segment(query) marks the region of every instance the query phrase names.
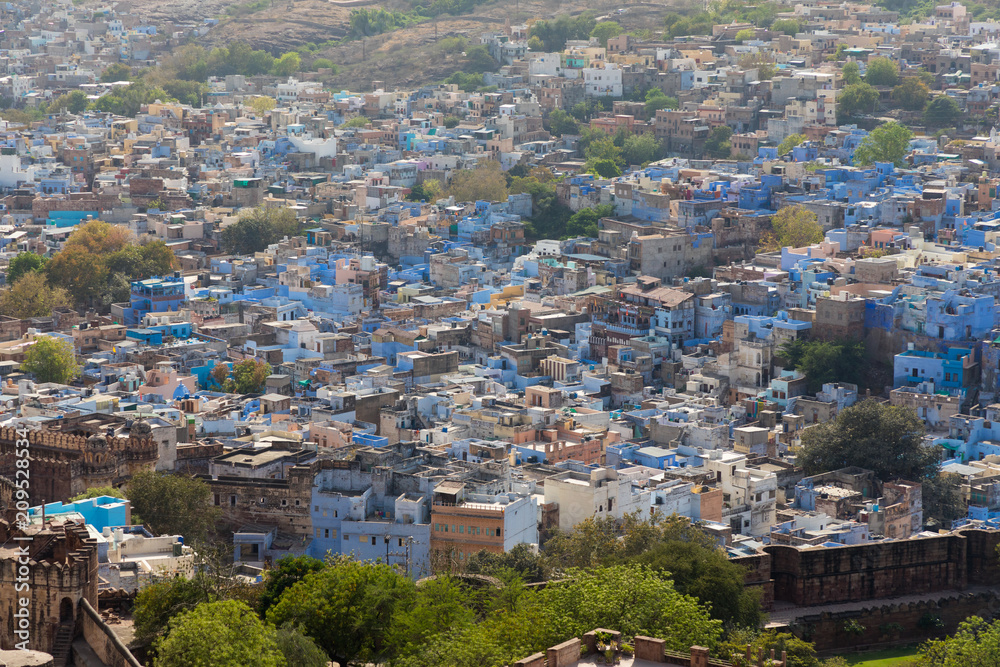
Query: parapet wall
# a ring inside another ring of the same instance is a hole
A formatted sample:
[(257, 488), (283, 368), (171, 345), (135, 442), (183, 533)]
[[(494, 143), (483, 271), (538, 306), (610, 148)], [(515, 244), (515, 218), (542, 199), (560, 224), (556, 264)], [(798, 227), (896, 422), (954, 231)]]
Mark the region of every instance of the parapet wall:
[(938, 635), (954, 632), (960, 623), (975, 615), (990, 620), (1000, 612), (1000, 596), (994, 591), (978, 591), (973, 593), (959, 593), (934, 600), (878, 605), (859, 610), (839, 612), (826, 612), (800, 617), (789, 627), (795, 634), (815, 644), (816, 650), (821, 651), (899, 642), (919, 642)]

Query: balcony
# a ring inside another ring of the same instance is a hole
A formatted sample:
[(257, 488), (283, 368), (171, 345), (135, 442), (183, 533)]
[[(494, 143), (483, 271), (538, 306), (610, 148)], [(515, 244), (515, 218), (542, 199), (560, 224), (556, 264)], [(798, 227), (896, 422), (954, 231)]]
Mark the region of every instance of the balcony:
[(649, 334), (649, 328), (642, 329), (634, 326), (618, 324), (605, 324), (606, 331), (618, 333), (633, 336), (644, 336)]

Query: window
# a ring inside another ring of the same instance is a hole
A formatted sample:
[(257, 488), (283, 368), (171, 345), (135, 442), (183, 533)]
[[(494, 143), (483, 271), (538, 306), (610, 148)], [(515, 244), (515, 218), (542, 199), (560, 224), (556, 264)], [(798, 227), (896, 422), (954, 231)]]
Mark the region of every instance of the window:
[(376, 545), (376, 536), (371, 536), (371, 543), (372, 545)]
[(235, 495), (230, 495), (230, 505), (231, 507), (235, 507), (237, 498)]
[(317, 539), (320, 538), (321, 529), (320, 528), (316, 528), (315, 531), (316, 535), (315, 536)]
[(461, 525), (459, 525), (459, 531), (457, 531), (461, 534), (465, 532), (464, 531), (465, 526)]
[(329, 529), (324, 529), (324, 536), (325, 538), (329, 538)]
[(350, 537), (350, 536), (346, 534), (343, 536), (343, 540), (345, 541), (349, 541)]
[(324, 518), (327, 517), (327, 511), (325, 508), (322, 512), (322, 515)]
[(398, 538), (398, 545), (399, 547), (403, 547), (404, 546), (404, 542), (403, 538)]

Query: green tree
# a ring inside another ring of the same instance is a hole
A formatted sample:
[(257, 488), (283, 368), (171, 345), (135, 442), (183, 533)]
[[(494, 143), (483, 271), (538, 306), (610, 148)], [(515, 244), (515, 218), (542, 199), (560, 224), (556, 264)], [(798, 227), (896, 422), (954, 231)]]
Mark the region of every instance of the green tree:
[(172, 618), (181, 613), (192, 610), (201, 603), (217, 599), (206, 582), (203, 575), (197, 575), (193, 580), (182, 576), (170, 578), (155, 582), (139, 590), (135, 598), (133, 618), (137, 642), (146, 646), (163, 634)]
[(621, 166), (623, 162), (622, 149), (615, 143), (614, 139), (601, 131), (597, 131), (596, 136), (588, 137), (589, 142), (584, 150), (586, 159), (585, 170), (605, 178), (611, 178), (621, 175)]
[(1000, 621), (988, 622), (977, 616), (972, 616), (960, 624), (956, 632), (952, 637), (928, 642), (921, 647), (922, 660), (921, 664), (931, 667), (992, 667), (1000, 663)]
[(845, 86), (854, 85), (861, 83), (860, 67), (856, 61), (851, 61), (844, 64), (842, 71), (842, 79), (845, 85)]
[(202, 96), (209, 90), (205, 84), (181, 79), (171, 79), (162, 83), (162, 88), (170, 97), (175, 99), (179, 102), (196, 108), (201, 106), (202, 100)]
[(297, 52), (287, 52), (274, 61), (271, 67), (271, 74), (280, 77), (287, 77), (292, 75), (299, 71), (301, 67), (301, 58)]
[(211, 493), (207, 484), (202, 480), (182, 475), (167, 474), (146, 470), (135, 474), (127, 485), (126, 495), (134, 511), (138, 513), (155, 533), (163, 535), (179, 535), (196, 540), (204, 538), (214, 527), (219, 511), (210, 503)]
[(33, 273), (26, 275), (13, 285), (0, 291), (0, 314), (18, 319), (51, 316), (54, 309), (70, 305), (70, 298), (67, 291), (59, 287), (51, 287), (42, 273)]
[(754, 29), (746, 28), (748, 29), (743, 29), (737, 32), (735, 36), (735, 40), (737, 43), (741, 43), (755, 39), (756, 33)]
[(739, 66), (743, 69), (756, 69), (758, 72), (757, 78), (762, 81), (770, 80), (775, 76), (777, 69), (775, 58), (772, 54), (762, 51), (743, 54), (738, 61)]
[(595, 628), (615, 628), (628, 637), (642, 635), (665, 639), (667, 649), (682, 651), (695, 644), (714, 648), (721, 637), (721, 622), (710, 618), (708, 611), (693, 598), (678, 593), (668, 575), (640, 565), (617, 565), (586, 570), (570, 569), (561, 580), (552, 582), (539, 593), (546, 614), (550, 614), (557, 636), (578, 637)]
[(802, 134), (792, 134), (785, 138), (779, 145), (777, 151), (778, 155), (781, 156), (786, 154), (792, 151), (792, 149), (806, 141), (807, 137)]
[(317, 58), (311, 63), (311, 71), (317, 71), (321, 69), (328, 69), (333, 70), (333, 75), (337, 74), (337, 68), (334, 62), (327, 58)]
[(363, 115), (357, 115), (343, 123), (340, 127), (343, 128), (363, 128), (368, 126), (371, 121)]
[(89, 102), (85, 93), (80, 90), (75, 90), (59, 96), (50, 103), (48, 108), (50, 112), (66, 110), (70, 114), (78, 114), (86, 110)]
[(92, 254), (99, 255), (106, 255), (122, 249), (132, 241), (131, 233), (127, 227), (120, 225), (113, 225), (100, 220), (91, 220), (75, 228), (63, 246), (63, 250), (80, 247)]
[(485, 45), (475, 45), (467, 49), (465, 58), (467, 71), (474, 73), (495, 72), (499, 67), (499, 63), (493, 59)]
[(655, 117), (656, 111), (667, 108), (672, 109), (676, 109), (680, 106), (677, 99), (666, 95), (660, 88), (651, 88), (645, 92), (645, 112), (647, 117), (651, 119)]
[(951, 526), (952, 522), (967, 515), (968, 509), (962, 494), (962, 479), (956, 474), (939, 472), (935, 475), (928, 476), (921, 480), (922, 487), (921, 491), (925, 518), (933, 521), (939, 525), (947, 528)]
[(712, 538), (698, 528), (673, 522), (668, 530), (664, 530), (662, 536), (635, 560), (669, 576), (678, 592), (696, 598), (708, 608), (713, 618), (720, 620), (727, 627), (758, 627), (762, 621), (761, 604), (759, 591), (745, 587), (745, 570), (728, 558), (727, 554), (717, 547)]
[(311, 639), (296, 629), (288, 627), (278, 629), (275, 637), (278, 649), (284, 657), (285, 663), (291, 667), (327, 667), (330, 660), (326, 653)]
[(945, 95), (940, 95), (929, 101), (924, 111), (924, 120), (926, 125), (933, 127), (954, 127), (962, 117), (962, 112), (957, 102), (953, 99)]
[(277, 603), (282, 593), (307, 575), (322, 570), (324, 566), (324, 562), (306, 555), (295, 557), (289, 556), (279, 559), (275, 568), (267, 571), (262, 592), (259, 601), (261, 615), (265, 615), (268, 610)]
[(301, 226), (292, 210), (287, 208), (261, 206), (243, 214), (237, 222), (226, 227), (222, 234), (222, 244), (226, 252), (242, 255), (250, 255), (264, 250), (270, 245), (276, 243), (286, 236), (297, 236), (301, 231)]
[(899, 68), (897, 62), (885, 57), (874, 57), (869, 60), (867, 66), (865, 76), (865, 81), (871, 85), (876, 86), (894, 86), (898, 83), (899, 77)]
[(495, 576), (499, 576), (506, 571), (515, 573), (524, 581), (530, 583), (540, 582), (546, 580), (547, 570), (541, 557), (526, 544), (520, 543), (509, 551), (498, 553), (484, 550), (470, 555), (465, 564), (465, 572)]
[(549, 122), (550, 132), (556, 136), (560, 136), (565, 134), (574, 135), (579, 134), (579, 127), (575, 119), (566, 112), (560, 109), (554, 109), (549, 116)]
[(938, 454), (934, 449), (923, 447), (924, 423), (911, 408), (886, 404), (873, 400), (866, 400), (842, 410), (835, 419), (806, 429), (802, 437), (802, 448), (797, 461), (803, 467), (806, 474), (811, 475), (851, 466), (856, 466), (874, 471), (877, 478), (884, 480), (900, 478), (916, 481), (935, 473)]
[(115, 487), (109, 486), (93, 487), (89, 488), (84, 492), (69, 498), (69, 502), (76, 502), (76, 501), (109, 496), (124, 499), (125, 495), (123, 491)]
[(705, 152), (710, 157), (718, 159), (728, 159), (731, 155), (731, 145), (730, 141), (733, 131), (729, 126), (721, 125), (712, 129), (705, 143)]
[(913, 136), (912, 132), (905, 126), (893, 121), (879, 125), (866, 136), (855, 151), (853, 157), (854, 164), (859, 166), (870, 165), (876, 162), (891, 162), (897, 165), (901, 164), (904, 158), (909, 152), (910, 141)]
[(622, 33), (623, 29), (617, 22), (611, 20), (598, 22), (590, 34), (591, 37), (597, 38), (602, 47), (607, 47), (607, 43), (610, 38), (616, 37)]
[(156, 643), (157, 657), (155, 663), (156, 667), (187, 667), (191, 665), (210, 665), (214, 667), (244, 667), (251, 664), (262, 667), (285, 667), (287, 663), (278, 646), (275, 629), (264, 622), (242, 601), (203, 602), (190, 611), (183, 612), (171, 620), (168, 633)]
[(645, 165), (659, 158), (663, 152), (660, 144), (651, 132), (647, 132), (640, 136), (630, 135), (625, 138), (622, 150), (623, 158), (627, 165)]
[(54, 256), (46, 267), (46, 273), (50, 283), (66, 289), (75, 303), (82, 305), (92, 304), (106, 289), (109, 282), (109, 272), (101, 256), (90, 252), (79, 246), (65, 248)]
[(80, 374), (81, 368), (77, 361), (73, 345), (65, 340), (48, 336), (39, 336), (28, 349), (21, 364), (21, 370), (34, 376), (38, 382), (45, 383), (49, 382), (61, 384), (67, 384)]
[(30, 273), (39, 273), (44, 271), (45, 266), (49, 260), (45, 257), (32, 252), (20, 252), (9, 262), (6, 274), (6, 281), (8, 285), (13, 285), (23, 276)]
[(112, 63), (101, 73), (101, 81), (108, 83), (112, 82), (129, 81), (132, 75), (131, 68), (121, 63)]
[(766, 251), (772, 251), (787, 247), (797, 248), (807, 246), (822, 241), (824, 237), (822, 228), (819, 224), (816, 214), (800, 205), (785, 206), (775, 214), (771, 220), (772, 231), (767, 233), (761, 240), (760, 249)]
[(444, 629), (463, 626), (477, 621), (473, 606), (474, 601), (471, 594), (459, 580), (445, 575), (436, 577), (424, 583), (416, 589), (412, 603), (407, 607), (399, 609), (394, 613), (388, 635), (387, 644), (394, 647), (394, 652), (405, 655), (417, 653), (422, 645), (429, 641)]
[(930, 88), (917, 77), (906, 77), (893, 89), (892, 98), (900, 107), (910, 110), (918, 110), (924, 108), (930, 96)]
[(630, 513), (622, 520), (589, 517), (569, 532), (558, 532), (545, 543), (544, 564), (555, 571), (573, 567), (587, 568), (625, 563), (646, 565), (670, 577), (677, 592), (697, 598), (709, 608), (712, 616), (730, 627), (758, 627), (762, 618), (758, 591), (745, 587), (745, 569), (731, 561), (710, 535), (684, 517), (657, 512), (651, 516)]
[(533, 23), (529, 29), (529, 42), (536, 36), (541, 44), (542, 49), (531, 49), (551, 52), (564, 50), (567, 40), (578, 40), (587, 38), (596, 25), (594, 18), (589, 12), (585, 12), (576, 17), (565, 14), (560, 15), (552, 20), (540, 20)]
[(814, 393), (821, 390), (824, 383), (843, 382), (861, 385), (866, 364), (864, 357), (864, 344), (860, 342), (846, 341), (829, 341), (815, 340), (807, 341), (798, 339), (788, 343), (781, 348), (781, 354), (791, 367), (806, 374), (809, 392)]
[(448, 188), (447, 194), (454, 197), (457, 202), (464, 202), (487, 201), (491, 202), (506, 201), (508, 196), (507, 182), (499, 162), (490, 160), (473, 170), (459, 170), (454, 173)]
[(132, 118), (139, 113), (142, 107), (158, 100), (162, 102), (169, 102), (174, 100), (161, 88), (152, 86), (141, 80), (132, 83), (126, 87), (104, 95), (94, 103), (94, 110)]
[(283, 593), (279, 601), (267, 613), (267, 620), (279, 626), (291, 623), (313, 639), (330, 656), (343, 664), (357, 660), (376, 661), (388, 651), (385, 639), (397, 610), (411, 609), (415, 593), (414, 584), (387, 564), (355, 561), (342, 556), (331, 561), (327, 568), (307, 575)]
[(875, 111), (879, 97), (878, 91), (866, 82), (847, 85), (837, 98), (837, 110), (843, 114), (849, 116), (864, 112), (870, 113)]
[(801, 29), (801, 24), (796, 19), (778, 19), (772, 24), (770, 29), (774, 32), (783, 33), (790, 36), (795, 36)]
[[(249, 394), (260, 393), (265, 388), (267, 378), (272, 372), (271, 365), (264, 361), (254, 358), (246, 358), (233, 365), (230, 377), (225, 380), (224, 385), (225, 392), (240, 394)], [(225, 368), (225, 364), (221, 364), (215, 368)]]
[(609, 216), (613, 214), (613, 206), (609, 204), (605, 204), (592, 208), (587, 208), (581, 209), (572, 215), (567, 222), (566, 229), (567, 234), (571, 237), (582, 236), (592, 238), (596, 238), (599, 233), (599, 222), (601, 218)]

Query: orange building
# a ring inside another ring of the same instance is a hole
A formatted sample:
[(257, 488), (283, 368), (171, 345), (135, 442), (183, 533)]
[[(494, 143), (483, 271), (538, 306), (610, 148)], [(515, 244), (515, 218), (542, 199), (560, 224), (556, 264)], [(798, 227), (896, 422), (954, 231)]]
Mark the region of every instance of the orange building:
[(473, 554), (484, 550), (493, 553), (502, 553), (521, 543), (537, 544), (537, 503), (534, 498), (512, 494), (499, 494), (495, 496), (472, 495), (466, 498), (464, 483), (455, 481), (444, 481), (435, 488), (431, 510), (431, 554), (432, 566), (435, 571), (444, 571), (458, 568)]

